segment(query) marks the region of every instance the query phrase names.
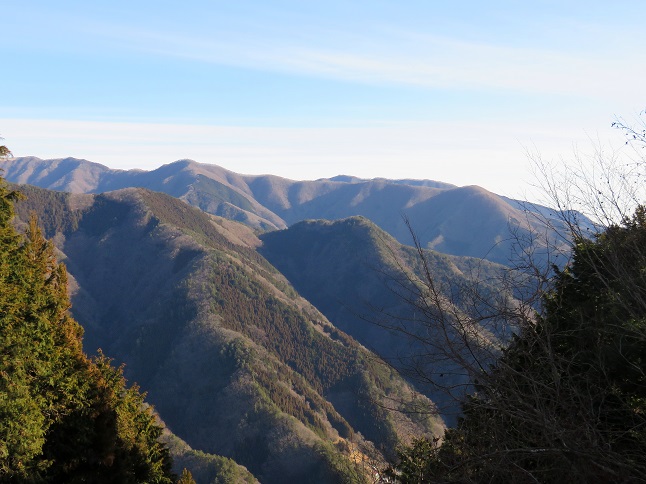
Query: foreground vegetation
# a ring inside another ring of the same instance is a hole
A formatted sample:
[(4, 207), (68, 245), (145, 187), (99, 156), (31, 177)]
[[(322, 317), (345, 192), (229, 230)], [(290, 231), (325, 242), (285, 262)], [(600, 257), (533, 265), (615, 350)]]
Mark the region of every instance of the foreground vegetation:
[(158, 440), (162, 432), (150, 408), (146, 406), (137, 387), (127, 388), (121, 369), (112, 368), (109, 360), (101, 355), (90, 360), (82, 351), (82, 327), (68, 313), (67, 278), (65, 268), (56, 261), (53, 244), (45, 240), (33, 216), (24, 236), (17, 233), (12, 225), (13, 203), (21, 195), (11, 190), (0, 180), (0, 340), (0, 479), (4, 482), (146, 482), (167, 483), (174, 482), (168, 449)]
[(544, 298), (546, 313), (533, 326), (525, 328), (483, 378), (475, 393), (463, 406), (464, 414), (457, 427), (446, 431), (443, 444), (423, 439), (399, 453), (401, 460), (394, 472), (404, 482), (642, 482), (646, 475), (646, 256), (646, 210), (642, 207), (622, 226), (612, 226), (595, 240), (577, 240), (572, 266), (558, 273), (554, 289)]
[[(478, 317), (449, 314), (442, 299), (432, 299), (425, 324), (455, 331), (475, 358), (468, 360), (467, 369), (474, 382), (471, 394), (462, 401), (462, 415), (455, 428), (447, 429), (442, 439), (417, 439), (411, 446), (400, 448), (398, 462), (387, 471), (391, 479), (406, 483), (439, 482), (537, 483), (646, 482), (646, 208), (642, 203), (644, 161), (640, 151), (637, 164), (618, 167), (602, 159), (597, 167), (603, 186), (580, 170), (570, 178), (548, 179), (546, 184), (572, 235), (572, 258), (565, 268), (553, 267), (547, 290), (536, 291), (540, 305), (492, 308), (497, 318), (517, 327), (509, 345), (482, 352), (489, 358), (477, 358), (484, 346), (467, 331)], [(583, 228), (571, 207), (575, 201), (606, 228), (593, 235)], [(630, 140), (646, 146), (646, 130), (629, 130)], [(431, 274), (423, 285), (427, 294), (437, 287)], [(563, 179), (569, 183), (564, 192), (557, 191)]]

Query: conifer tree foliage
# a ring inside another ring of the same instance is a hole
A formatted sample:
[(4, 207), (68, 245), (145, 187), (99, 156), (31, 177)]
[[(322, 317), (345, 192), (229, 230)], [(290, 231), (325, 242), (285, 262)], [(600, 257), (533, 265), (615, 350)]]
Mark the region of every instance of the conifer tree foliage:
[(127, 388), (121, 370), (113, 368), (104, 356), (89, 360), (82, 352), (82, 327), (68, 315), (67, 276), (64, 266), (56, 261), (53, 244), (43, 237), (34, 216), (31, 220), (25, 235), (19, 234), (11, 224), (14, 202), (20, 195), (9, 189), (0, 178), (0, 482), (173, 482), (169, 452), (158, 440), (162, 430), (156, 422), (152, 410), (144, 405), (143, 396), (136, 387)]
[(565, 270), (557, 271), (553, 288), (544, 296), (544, 310), (532, 324), (524, 327), (492, 367), (484, 371), (476, 386), (476, 392), (463, 404), (463, 415), (457, 427), (447, 430), (442, 445), (422, 439), (400, 452), (400, 463), (390, 470), (392, 475), (403, 482), (646, 482), (646, 207), (640, 206), (631, 218), (610, 227), (593, 239), (580, 237), (575, 240), (572, 262)]
[(0, 145), (0, 159), (4, 159), (9, 157), (13, 155), (12, 154), (10, 150), (5, 146), (4, 145)]

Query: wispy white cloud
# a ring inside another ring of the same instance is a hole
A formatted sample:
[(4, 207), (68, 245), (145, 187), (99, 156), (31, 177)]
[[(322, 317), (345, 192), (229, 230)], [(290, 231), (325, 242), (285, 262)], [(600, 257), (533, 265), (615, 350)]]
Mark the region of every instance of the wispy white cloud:
[[(640, 81), (646, 74), (646, 64), (636, 61), (629, 49), (610, 52), (570, 50), (566, 42), (550, 49), (468, 41), (425, 33), (405, 32), (389, 29), (355, 33), (339, 30), (319, 28), (315, 35), (297, 30), (284, 33), (266, 33), (234, 29), (218, 29), (208, 34), (149, 30), (118, 25), (104, 25), (95, 23), (84, 27), (88, 33), (106, 38), (138, 51), (202, 62), (374, 84), (398, 84), (441, 89), (499, 89), (525, 92), (600, 97), (633, 97), (642, 91)], [(619, 81), (622, 89), (616, 88)]]
[[(497, 36), (493, 26), (482, 27), (487, 35), (456, 33), (440, 33), (385, 18), (379, 24), (344, 21), (337, 25), (329, 18), (280, 18), (281, 12), (266, 21), (252, 10), (245, 16), (238, 12), (221, 13), (218, 7), (209, 10), (216, 20), (193, 18), (191, 23), (163, 24), (147, 18), (104, 18), (95, 12), (91, 14), (52, 11), (33, 28), (43, 36), (51, 35), (54, 46), (82, 50), (89, 55), (122, 56), (126, 54), (153, 54), (163, 59), (182, 59), (206, 64), (223, 65), (359, 83), (447, 90), (500, 91), (585, 98), (598, 103), (610, 102), (622, 108), (633, 105), (642, 95), (642, 81), (646, 76), (646, 63), (639, 61), (637, 46), (646, 41), (646, 33), (629, 25), (605, 25), (600, 18), (596, 23), (585, 22), (575, 17), (540, 19), (545, 25), (532, 25), (532, 32), (540, 31), (551, 42), (532, 41), (530, 33), (520, 44), (503, 35)], [(522, 17), (523, 9), (518, 7), (516, 14), (520, 23), (531, 24), (531, 19)], [(46, 41), (42, 48), (50, 48)], [(28, 37), (20, 42), (31, 42)]]

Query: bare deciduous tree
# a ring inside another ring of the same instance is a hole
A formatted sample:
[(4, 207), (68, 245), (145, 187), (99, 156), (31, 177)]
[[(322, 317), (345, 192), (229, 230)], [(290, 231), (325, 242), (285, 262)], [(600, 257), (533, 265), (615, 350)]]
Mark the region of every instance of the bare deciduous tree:
[[(532, 157), (552, 213), (530, 208), (526, 216), (542, 218), (547, 231), (528, 235), (544, 239), (542, 244), (528, 244), (526, 232), (517, 237), (519, 261), (513, 268), (500, 274), (496, 281), (483, 281), (475, 271), (470, 282), (457, 287), (438, 279), (427, 263), (428, 254), (416, 238), (415, 245), (423, 270), (401, 282), (402, 296), (421, 317), (393, 327), (414, 339), (421, 350), (411, 361), (411, 374), (449, 392), (462, 401), (463, 415), (456, 428), (447, 430), (442, 445), (422, 439), (401, 452), (401, 462), (391, 469), (391, 478), (409, 482), (646, 482), (646, 216), (643, 177), (646, 166), (642, 149), (646, 144), (646, 130), (616, 123), (630, 138), (623, 150), (611, 151), (597, 147), (591, 156), (577, 155), (572, 163), (556, 165), (544, 162), (539, 156)], [(564, 246), (571, 248), (571, 260), (564, 267), (549, 266), (550, 257), (535, 257), (535, 247), (542, 247), (552, 254), (563, 252)], [(460, 375), (458, 393), (454, 383), (443, 387), (441, 371), (450, 368)], [(545, 238), (558, 228), (561, 240)], [(499, 291), (489, 291), (493, 284)]]

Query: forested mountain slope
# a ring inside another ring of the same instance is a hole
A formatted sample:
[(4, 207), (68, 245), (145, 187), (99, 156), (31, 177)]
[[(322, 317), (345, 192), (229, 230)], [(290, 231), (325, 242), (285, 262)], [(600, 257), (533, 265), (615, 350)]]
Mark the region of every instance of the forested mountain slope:
[(5, 164), (6, 176), (9, 181), (76, 193), (96, 193), (128, 187), (143, 187), (173, 195), (207, 212), (242, 222), (261, 231), (279, 229), (306, 219), (339, 219), (357, 215), (367, 217), (402, 243), (410, 245), (412, 238), (402, 215), (407, 216), (423, 245), (449, 254), (473, 256), (505, 264), (516, 263), (519, 245), (541, 251), (545, 248), (544, 237), (558, 242), (554, 230), (562, 226), (557, 218), (543, 207), (525, 207), (517, 201), (506, 199), (478, 187), (455, 187), (448, 184), (426, 180), (394, 180), (380, 179), (366, 180), (345, 176), (309, 181), (295, 181), (271, 175), (252, 176), (238, 174), (217, 166), (184, 160), (165, 165), (152, 171), (130, 170), (113, 170), (101, 165), (71, 158), (51, 160), (25, 157), (11, 160)]
[(333, 324), (294, 291), (286, 279), (254, 250), (261, 242), (245, 226), (210, 216), (170, 196), (141, 189), (127, 189), (100, 195), (74, 195), (24, 187), (28, 199), (17, 207), (22, 220), (30, 210), (37, 210), (48, 235), (53, 237), (72, 276), (73, 315), (85, 326), (87, 352), (101, 347), (106, 354), (125, 364), (128, 378), (139, 383), (169, 428), (195, 450), (226, 456), (247, 467), (262, 482), (308, 481), (329, 482), (360, 479), (366, 469), (357, 452), (379, 460), (379, 449), (392, 449), (411, 435), (436, 434), (444, 427), (440, 419), (427, 414), (404, 414), (391, 410), (392, 401), (400, 408), (432, 405), (429, 400), (416, 394), (396, 373)]
[[(466, 375), (460, 375), (457, 368), (451, 369), (451, 362), (442, 358), (442, 352), (409, 336), (416, 331), (424, 331), (423, 341), (427, 340), (432, 327), (424, 325), (423, 315), (419, 314), (420, 322), (416, 321), (415, 281), (424, 277), (418, 254), (412, 247), (402, 245), (367, 219), (362, 217), (353, 217), (333, 222), (321, 220), (300, 222), (285, 230), (260, 235), (263, 244), (259, 251), (286, 276), (299, 292), (317, 307), (332, 323), (386, 359), (395, 367), (414, 378), (417, 362), (416, 357), (423, 356), (426, 361), (435, 361), (435, 367), (424, 372), (425, 377), (437, 377), (446, 386), (455, 386), (466, 381)], [(468, 295), (477, 280), (479, 294), (496, 294), (499, 298), (504, 288), (497, 283), (504, 278), (509, 270), (504, 266), (474, 258), (448, 255), (429, 250), (425, 252), (427, 266), (438, 285), (453, 293), (454, 311), (470, 311), (472, 301), (457, 298), (457, 294)], [(440, 408), (441, 413), (452, 422), (459, 409), (455, 401), (447, 398), (446, 392), (413, 380)]]

